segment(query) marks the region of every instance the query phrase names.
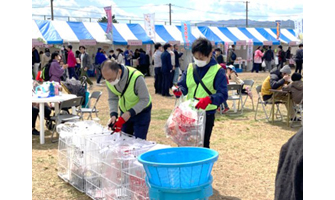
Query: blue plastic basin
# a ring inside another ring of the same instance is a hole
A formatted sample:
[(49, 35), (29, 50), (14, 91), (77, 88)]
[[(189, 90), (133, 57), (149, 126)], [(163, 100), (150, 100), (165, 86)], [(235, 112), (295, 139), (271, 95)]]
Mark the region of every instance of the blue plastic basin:
[(198, 147), (177, 147), (173, 148), (169, 148), (151, 151), (143, 154), (137, 159), (141, 162), (146, 172), (149, 184), (153, 185), (157, 187), (162, 187), (168, 189), (188, 189), (196, 187), (204, 184), (210, 181), (211, 173), (212, 168), (214, 163), (218, 158), (218, 152), (211, 149)]

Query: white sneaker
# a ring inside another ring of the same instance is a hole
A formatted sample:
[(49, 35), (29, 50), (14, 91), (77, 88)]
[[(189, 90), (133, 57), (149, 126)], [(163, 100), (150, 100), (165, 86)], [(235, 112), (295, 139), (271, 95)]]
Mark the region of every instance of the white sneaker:
[(98, 86), (102, 86), (102, 84), (100, 83), (95, 84)]

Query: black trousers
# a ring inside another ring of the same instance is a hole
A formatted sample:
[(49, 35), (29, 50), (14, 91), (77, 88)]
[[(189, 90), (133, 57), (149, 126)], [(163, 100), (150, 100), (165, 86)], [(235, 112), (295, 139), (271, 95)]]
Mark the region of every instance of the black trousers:
[[(39, 113), (39, 109), (34, 107), (32, 107), (32, 128), (35, 128), (36, 120)], [(49, 120), (50, 119), (51, 109), (47, 106), (45, 106), (44, 109), (45, 120)]]
[[(296, 61), (296, 67), (295, 72), (301, 73), (299, 74), (301, 74), (302, 67), (303, 61)], [(298, 72), (298, 71), (299, 71), (300, 72)]]
[(146, 73), (146, 65), (142, 64), (141, 66), (140, 64), (138, 69), (144, 76)]
[(169, 90), (171, 83), (171, 74), (170, 72), (168, 73), (162, 73), (162, 94), (163, 96), (167, 96), (171, 94), (169, 94)]
[(258, 73), (260, 69), (261, 65), (261, 63), (255, 63), (254, 62), (253, 67), (251, 72), (257, 71), (255, 72)]
[[(279, 62), (277, 66), (279, 70), (280, 69), (283, 67), (284, 62), (281, 60), (277, 61)], [(280, 67), (279, 68), (279, 66), (280, 66)]]
[(161, 67), (156, 67), (154, 68), (155, 76), (155, 83), (154, 81), (155, 93), (157, 94), (161, 94), (162, 92), (162, 74)]
[(206, 148), (210, 148), (210, 139), (213, 127), (214, 127), (215, 116), (215, 112), (214, 114), (206, 114), (206, 123), (205, 128), (204, 143), (204, 147)]
[(151, 115), (152, 105), (151, 103), (149, 106), (142, 111), (136, 115), (132, 117), (123, 125), (122, 130), (122, 131), (131, 135), (133, 135), (137, 138), (146, 139), (150, 123), (151, 119)]

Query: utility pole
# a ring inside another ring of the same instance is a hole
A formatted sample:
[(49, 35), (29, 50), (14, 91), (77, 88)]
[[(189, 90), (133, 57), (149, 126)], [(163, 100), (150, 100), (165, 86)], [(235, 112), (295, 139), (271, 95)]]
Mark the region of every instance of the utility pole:
[(169, 3), (169, 20), (171, 26), (171, 3)]
[(244, 2), (246, 3), (246, 27), (248, 27), (248, 3), (251, 3), (248, 1)]
[(53, 21), (54, 20), (53, 9), (53, 0), (49, 0), (51, 1), (51, 20)]

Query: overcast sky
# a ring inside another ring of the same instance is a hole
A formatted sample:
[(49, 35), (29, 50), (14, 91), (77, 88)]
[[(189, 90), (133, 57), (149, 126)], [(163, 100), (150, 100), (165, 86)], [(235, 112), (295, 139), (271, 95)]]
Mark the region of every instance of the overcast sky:
[[(108, 0), (54, 0), (54, 16), (85, 17), (98, 18), (105, 16), (103, 7), (112, 5), (113, 12), (116, 16), (116, 19), (128, 19), (127, 21), (119, 20), (121, 23), (128, 22), (130, 18), (133, 22), (141, 22), (135, 19), (143, 19), (143, 14), (148, 13), (155, 13), (156, 19), (156, 24), (161, 24), (169, 21), (169, 8), (168, 4), (172, 3), (172, 21), (191, 20), (191, 22), (196, 22), (210, 20), (216, 21), (220, 20), (239, 19), (245, 19), (246, 11), (246, 4), (244, 1), (232, 0), (227, 1), (221, 0), (161, 0), (157, 1), (149, 0), (116, 0), (112, 1)], [(248, 18), (253, 20), (264, 21), (287, 20), (289, 19), (294, 20), (298, 18), (303, 18), (303, 0), (249, 0), (248, 9)], [(42, 0), (32, 0), (32, 15), (51, 15), (50, 1)], [(54, 18), (57, 20), (61, 20), (61, 18)], [(38, 19), (36, 16), (32, 18)], [(67, 21), (67, 18), (62, 19)], [(72, 21), (76, 20), (71, 18)]]

